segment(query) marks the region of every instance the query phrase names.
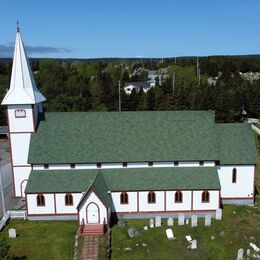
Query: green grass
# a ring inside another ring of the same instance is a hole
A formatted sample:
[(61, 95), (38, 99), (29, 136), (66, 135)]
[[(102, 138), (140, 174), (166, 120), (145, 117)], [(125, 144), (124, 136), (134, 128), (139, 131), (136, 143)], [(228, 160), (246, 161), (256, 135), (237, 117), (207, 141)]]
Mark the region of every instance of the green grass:
[[(249, 242), (254, 242), (259, 248), (260, 244), (260, 197), (258, 193), (255, 207), (228, 205), (224, 207), (223, 213), (223, 217), (221, 221), (213, 220), (211, 227), (205, 227), (203, 219), (199, 219), (199, 226), (191, 229), (190, 225), (184, 226), (177, 226), (177, 221), (175, 218), (175, 224), (172, 228), (177, 240), (168, 240), (164, 231), (168, 228), (166, 224), (166, 219), (163, 219), (163, 227), (151, 229), (147, 231), (142, 230), (144, 225), (149, 225), (149, 219), (139, 220), (129, 220), (127, 227), (122, 229), (115, 225), (112, 229), (112, 259), (116, 260), (154, 259), (158, 260), (171, 259), (217, 259), (221, 260), (226, 259), (236, 259), (238, 248), (250, 249)], [(185, 240), (185, 235), (191, 235), (193, 239), (197, 239), (199, 247), (195, 250), (186, 249), (189, 243)], [(135, 227), (140, 231), (141, 235), (131, 239), (128, 237), (127, 230), (130, 227)], [(260, 168), (258, 164), (256, 178), (256, 185), (258, 192), (260, 191)], [(124, 251), (126, 247), (131, 247), (132, 251)], [(147, 247), (142, 246), (143, 243), (147, 244)], [(224, 235), (219, 234), (224, 230)], [(256, 238), (250, 240), (250, 236)], [(210, 238), (214, 236), (214, 241)]]
[[(184, 226), (177, 226), (176, 218), (173, 228), (174, 235), (178, 238), (175, 240), (168, 240), (165, 233), (166, 227), (166, 219), (163, 220), (163, 226), (160, 228), (149, 229), (148, 231), (143, 231), (143, 226), (148, 224), (150, 220), (129, 220), (127, 228), (122, 229), (114, 225), (112, 232), (112, 259), (200, 259), (236, 259), (237, 250), (240, 248), (249, 249), (249, 241), (259, 245), (260, 241), (249, 240), (250, 235), (260, 239), (259, 223), (260, 219), (260, 213), (259, 208), (236, 206), (226, 206), (224, 212), (222, 221), (213, 220), (211, 227), (205, 227), (202, 218), (198, 227), (191, 228), (190, 225)], [(191, 235), (193, 239), (197, 239), (198, 243), (198, 249), (194, 250), (187, 249), (188, 243), (185, 238), (185, 235)], [(140, 231), (141, 236), (130, 239), (127, 234), (128, 227), (136, 227)], [(125, 251), (125, 247), (130, 247), (132, 251)], [(224, 235), (220, 235), (220, 231), (224, 231)], [(147, 244), (147, 247), (142, 246), (142, 243)], [(210, 239), (214, 236), (214, 240)]]
[(99, 238), (99, 246), (98, 259), (106, 259), (106, 242), (107, 236), (102, 236), (100, 237)]
[[(7, 238), (8, 242), (11, 247), (9, 251), (10, 256), (22, 257), (26, 257), (26, 259), (35, 259), (33, 260), (42, 259), (58, 259), (62, 259), (63, 260), (68, 259), (72, 259), (74, 251), (74, 241), (76, 232), (78, 226), (76, 221), (31, 221), (15, 220), (11, 220), (10, 222), (0, 234), (0, 238), (3, 236)], [(8, 238), (8, 229), (15, 228), (18, 235), (18, 237), (14, 239)]]

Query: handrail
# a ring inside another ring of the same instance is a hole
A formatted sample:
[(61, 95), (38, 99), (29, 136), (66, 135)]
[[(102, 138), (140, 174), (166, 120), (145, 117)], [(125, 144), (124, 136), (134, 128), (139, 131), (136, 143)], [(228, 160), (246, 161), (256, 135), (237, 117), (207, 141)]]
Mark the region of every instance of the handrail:
[(80, 233), (82, 234), (85, 227), (85, 223), (83, 218), (80, 225)]

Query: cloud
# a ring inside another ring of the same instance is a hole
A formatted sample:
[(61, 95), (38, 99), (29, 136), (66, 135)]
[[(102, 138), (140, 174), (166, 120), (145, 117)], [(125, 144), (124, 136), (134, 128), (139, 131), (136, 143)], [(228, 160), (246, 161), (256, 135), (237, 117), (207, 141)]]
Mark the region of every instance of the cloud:
[[(55, 54), (66, 53), (70, 53), (74, 50), (62, 47), (58, 47), (40, 46), (28, 46), (27, 44), (26, 48), (26, 52), (28, 55), (37, 54)], [(6, 44), (0, 45), (0, 58), (6, 58), (11, 57), (13, 56), (14, 48), (14, 43), (10, 43)]]

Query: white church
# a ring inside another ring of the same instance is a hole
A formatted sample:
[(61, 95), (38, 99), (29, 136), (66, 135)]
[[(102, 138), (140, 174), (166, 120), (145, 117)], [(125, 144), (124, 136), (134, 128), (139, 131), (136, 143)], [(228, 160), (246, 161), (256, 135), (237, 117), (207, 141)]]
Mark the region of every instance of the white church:
[(45, 98), (37, 87), (29, 64), (19, 30), (17, 30), (10, 87), (1, 104), (7, 106), (12, 171), (15, 196), (25, 198), (28, 220), (65, 220), (74, 219), (88, 232), (102, 233), (112, 218), (148, 218), (158, 216), (175, 218), (182, 212), (187, 219), (192, 215), (202, 216), (211, 215), (215, 217), (216, 211), (224, 204), (253, 204), (255, 195), (255, 174), (257, 155), (254, 138), (250, 125), (243, 123), (215, 123), (213, 111), (114, 112), (44, 112), (43, 105)]

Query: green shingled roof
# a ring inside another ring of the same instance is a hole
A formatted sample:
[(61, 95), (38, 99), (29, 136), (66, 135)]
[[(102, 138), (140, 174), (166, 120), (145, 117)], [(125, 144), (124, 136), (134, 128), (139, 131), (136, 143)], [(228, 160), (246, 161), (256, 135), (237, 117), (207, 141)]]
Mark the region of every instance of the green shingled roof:
[(101, 173), (99, 172), (98, 172), (93, 182), (92, 186), (98, 194), (106, 204), (107, 205), (111, 205), (111, 198), (108, 194), (108, 189), (106, 184)]
[(247, 124), (231, 123), (226, 123), (224, 124), (216, 124), (217, 133), (218, 139), (218, 143), (220, 151), (219, 152), (219, 159), (222, 164), (253, 164), (257, 163), (257, 153), (255, 141), (252, 130), (251, 125)]
[(35, 170), (31, 171), (25, 193), (48, 192), (86, 192), (92, 185), (106, 202), (107, 198), (106, 190), (115, 191), (159, 190), (192, 189), (220, 189), (220, 185), (216, 167), (172, 167), (170, 168), (132, 168), (110, 169), (78, 170), (51, 170), (45, 171)]
[(97, 173), (96, 171), (76, 170), (43, 170), (45, 171), (37, 170), (31, 171), (25, 192), (33, 193), (36, 192), (85, 192), (92, 185)]
[(28, 162), (33, 164), (42, 163), (85, 163), (108, 162), (128, 162), (190, 160), (218, 160), (218, 148), (216, 144), (216, 139), (214, 119), (214, 115), (212, 111), (162, 111), (158, 112), (86, 112), (46, 113), (45, 120), (41, 122), (36, 133), (32, 134), (31, 138)]
[(102, 170), (102, 174), (106, 183), (107, 187), (112, 191), (135, 190), (163, 190), (186, 189), (188, 190), (193, 189), (220, 189), (220, 185), (218, 176), (217, 171), (215, 167), (170, 167), (168, 168), (146, 168), (120, 169), (116, 169)]

